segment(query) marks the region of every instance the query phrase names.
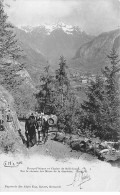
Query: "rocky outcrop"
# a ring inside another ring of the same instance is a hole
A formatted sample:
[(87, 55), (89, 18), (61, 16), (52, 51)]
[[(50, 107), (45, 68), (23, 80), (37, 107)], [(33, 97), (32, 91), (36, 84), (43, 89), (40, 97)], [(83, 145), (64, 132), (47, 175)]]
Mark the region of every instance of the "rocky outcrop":
[(20, 125), (14, 108), (14, 102), (13, 97), (9, 94), (7, 90), (5, 90), (1, 85), (0, 87), (0, 152), (4, 152), (8, 153), (9, 152), (19, 152), (19, 153), (24, 151), (25, 149), (23, 145), (20, 136), (19, 138), (18, 130), (20, 129)]

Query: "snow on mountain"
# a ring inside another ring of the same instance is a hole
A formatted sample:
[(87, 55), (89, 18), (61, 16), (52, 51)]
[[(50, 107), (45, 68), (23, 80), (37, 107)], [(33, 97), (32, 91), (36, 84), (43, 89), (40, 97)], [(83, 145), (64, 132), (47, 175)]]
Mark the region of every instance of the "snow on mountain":
[(18, 28), (26, 32), (27, 33), (32, 31), (34, 27), (28, 26), (18, 26)]
[(46, 34), (49, 35), (50, 35), (52, 31), (59, 29), (62, 29), (65, 33), (69, 34), (73, 34), (74, 31), (75, 33), (75, 31), (79, 33), (80, 33), (84, 32), (79, 28), (81, 27), (77, 26), (68, 25), (62, 22), (58, 22), (57, 24), (51, 24), (53, 25), (47, 24), (36, 26), (31, 27), (33, 26), (19, 26), (18, 28), (26, 32), (27, 33), (29, 33), (37, 29), (40, 31), (42, 30), (46, 31)]
[(62, 55), (67, 59), (65, 60), (71, 59), (73, 58), (76, 52), (79, 48), (79, 47), (93, 39), (93, 36), (87, 34), (83, 31), (77, 26), (68, 25), (61, 22), (59, 22), (59, 23), (51, 25), (47, 24), (31, 27), (32, 26), (26, 26), (16, 27), (15, 30), (19, 43), (24, 52), (26, 56), (27, 71), (29, 72), (31, 76), (34, 80), (36, 83), (37, 77), (39, 80), (39, 75), (48, 62), (50, 63), (53, 70), (57, 69), (56, 68), (56, 64), (58, 64), (60, 56)]

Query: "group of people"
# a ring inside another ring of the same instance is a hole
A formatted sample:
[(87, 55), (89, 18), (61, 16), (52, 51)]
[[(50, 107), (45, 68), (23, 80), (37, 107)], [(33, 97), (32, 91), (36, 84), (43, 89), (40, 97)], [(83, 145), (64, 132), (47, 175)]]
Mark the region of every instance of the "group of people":
[(25, 133), (27, 140), (27, 147), (28, 147), (32, 146), (36, 144), (38, 145), (42, 143), (45, 143), (47, 141), (48, 135), (48, 131), (49, 127), (47, 115), (44, 115), (44, 113), (39, 114), (31, 113), (29, 117), (26, 119), (25, 126)]

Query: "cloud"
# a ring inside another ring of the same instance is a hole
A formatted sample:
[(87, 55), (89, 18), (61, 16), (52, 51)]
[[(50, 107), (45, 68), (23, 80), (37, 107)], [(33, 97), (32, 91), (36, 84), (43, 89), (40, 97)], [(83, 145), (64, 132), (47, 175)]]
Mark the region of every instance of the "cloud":
[(13, 23), (25, 24), (23, 23), (28, 23), (28, 25), (35, 25), (42, 22), (49, 22), (49, 21), (54, 19), (54, 20), (71, 15), (75, 7), (77, 6), (78, 2), (76, 1), (63, 1), (45, 0), (16, 0), (16, 3), (11, 2), (11, 9), (9, 9), (8, 13), (10, 17), (11, 20), (15, 22)]
[(120, 21), (119, 19), (120, 17), (120, 2), (117, 0), (97, 0), (84, 0), (86, 1), (81, 1), (81, 6), (78, 10), (78, 14), (81, 21), (82, 27), (86, 29), (88, 31), (92, 33), (92, 32), (97, 33), (102, 32), (100, 31), (105, 31), (110, 30), (114, 28), (117, 28)]
[(5, 0), (9, 2), (11, 6), (9, 10), (7, 7), (7, 12), (9, 16), (9, 19), (16, 25), (38, 25), (44, 23), (53, 23), (58, 21), (61, 20), (65, 22), (73, 24), (78, 25), (84, 30), (85, 30), (90, 33), (98, 33), (116, 28), (119, 24), (120, 10), (120, 0), (15, 0)]

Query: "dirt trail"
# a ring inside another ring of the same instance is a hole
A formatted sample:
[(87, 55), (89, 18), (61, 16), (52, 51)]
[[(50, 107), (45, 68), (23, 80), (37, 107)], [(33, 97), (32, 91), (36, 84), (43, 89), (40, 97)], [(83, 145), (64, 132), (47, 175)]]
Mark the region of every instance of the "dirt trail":
[[(38, 154), (36, 155), (41, 155), (50, 156), (54, 158), (55, 159), (60, 159), (66, 161), (66, 159), (75, 158), (73, 159), (78, 159), (80, 158), (85, 159), (89, 161), (94, 161), (98, 158), (92, 156), (92, 155), (87, 154), (80, 152), (76, 151), (72, 151), (70, 147), (67, 145), (65, 145), (62, 143), (57, 142), (49, 139), (49, 138), (48, 136), (48, 141), (44, 144), (38, 145), (38, 146), (36, 145), (28, 149), (28, 153), (30, 156), (33, 155)], [(21, 127), (22, 133), (25, 137), (24, 133), (25, 131), (24, 127), (24, 124), (25, 123), (21, 122)]]
[[(2, 180), (0, 186), (3, 191), (89, 191), (87, 192), (94, 191), (120, 191), (120, 168), (111, 166), (111, 164), (106, 162), (101, 161), (96, 158), (88, 154), (72, 151), (68, 146), (58, 142), (53, 141), (49, 139), (45, 144), (37, 146), (32, 147), (27, 150), (27, 154), (22, 156), (19, 154), (15, 156), (9, 155), (3, 155), (0, 160), (0, 167), (3, 167), (0, 171), (1, 176)], [(90, 176), (90, 180), (82, 184), (81, 189), (79, 185), (81, 181), (81, 175), (77, 172), (78, 168), (81, 169), (85, 168), (89, 176)], [(3, 166), (4, 162), (22, 162), (18, 167), (11, 168), (7, 168)], [(17, 186), (19, 185), (24, 187), (18, 188), (5, 188), (6, 182), (6, 178), (8, 186)], [(22, 133), (24, 133), (24, 123), (21, 123)], [(77, 174), (75, 185), (72, 185), (74, 180)]]
[[(29, 157), (31, 155), (37, 154), (38, 155), (43, 155), (53, 157), (55, 159), (60, 159), (66, 161), (65, 159), (71, 159), (69, 158), (80, 159), (86, 159), (88, 161), (93, 161), (93, 162), (97, 160), (98, 161), (97, 157), (89, 154), (78, 151), (71, 150), (71, 149), (67, 144), (65, 145), (62, 143), (54, 141), (48, 138), (48, 141), (44, 144), (38, 145), (38, 146), (36, 145), (30, 148), (29, 147), (28, 153)], [(110, 164), (114, 167), (119, 167), (120, 169), (120, 160), (116, 160), (118, 161), (111, 161)], [(25, 137), (25, 123), (23, 122), (20, 123), (21, 127), (22, 133)]]
[[(47, 176), (48, 183), (52, 183), (55, 185), (59, 184), (62, 186), (61, 189), (56, 190), (73, 191), (71, 190), (78, 191), (120, 191), (120, 185), (119, 187), (120, 179), (120, 168), (111, 166), (111, 164), (109, 163), (98, 160), (97, 158), (91, 155), (84, 153), (75, 151), (71, 151), (71, 148), (67, 145), (57, 142), (56, 142), (49, 139), (48, 140), (45, 144), (37, 146), (36, 145), (28, 150), (28, 155), (30, 158), (30, 163), (35, 165), (33, 166), (37, 166), (37, 163), (45, 167), (72, 167), (76, 168), (78, 167), (80, 168), (85, 167), (87, 171), (90, 176), (90, 181), (84, 183), (81, 190), (78, 186), (67, 186), (73, 181), (75, 173), (75, 171), (72, 172), (74, 173), (70, 173), (62, 174), (64, 173), (59, 173), (57, 177), (52, 174), (50, 174), (48, 178)], [(22, 129), (24, 132), (24, 124), (20, 124), (22, 125)], [(43, 184), (44, 182), (44, 175), (43, 177)], [(45, 183), (46, 185), (46, 180)]]

